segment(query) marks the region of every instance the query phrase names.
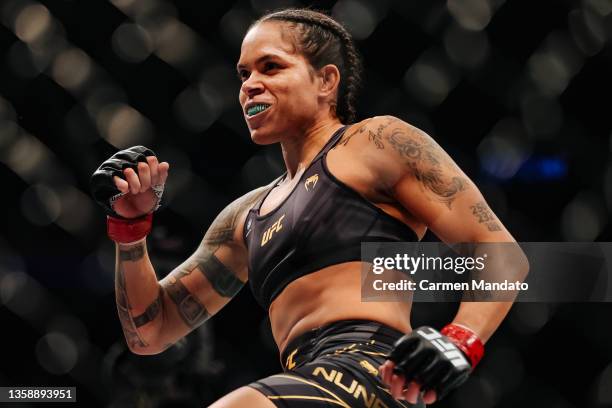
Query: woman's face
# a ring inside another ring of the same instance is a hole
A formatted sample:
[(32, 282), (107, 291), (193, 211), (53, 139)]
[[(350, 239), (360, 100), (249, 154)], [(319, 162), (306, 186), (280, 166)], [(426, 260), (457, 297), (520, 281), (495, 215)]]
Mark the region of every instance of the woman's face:
[(240, 58), (237, 65), (238, 74), (242, 82), (239, 94), (239, 99), (253, 142), (260, 144), (268, 144), (278, 142), (283, 135), (288, 135), (307, 128), (314, 120), (319, 110), (318, 81), (313, 69), (303, 55), (296, 50), (289, 32), (289, 27), (281, 22), (263, 22), (253, 27), (243, 39)]

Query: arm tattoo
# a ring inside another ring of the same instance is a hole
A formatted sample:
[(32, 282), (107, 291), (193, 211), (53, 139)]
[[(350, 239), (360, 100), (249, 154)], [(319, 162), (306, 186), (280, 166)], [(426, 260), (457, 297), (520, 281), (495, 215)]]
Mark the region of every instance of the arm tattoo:
[(137, 261), (143, 258), (144, 254), (144, 245), (137, 245), (129, 247), (126, 248), (120, 247), (119, 252), (119, 261)]
[(173, 271), (161, 286), (176, 306), (181, 317), (190, 328), (194, 328), (207, 319), (210, 315), (206, 308), (194, 294), (190, 293), (181, 280), (197, 269), (208, 279), (212, 287), (222, 297), (233, 297), (240, 289), (244, 283), (238, 279), (235, 273), (226, 266), (215, 256), (215, 252), (221, 245), (230, 243), (233, 239), (238, 220), (243, 211), (249, 208), (266, 192), (269, 186), (255, 190), (235, 201), (224, 209), (213, 222), (204, 237), (198, 249), (187, 261)]
[(180, 280), (172, 276), (164, 287), (165, 291), (176, 305), (180, 315), (189, 328), (194, 328), (206, 320), (207, 320), (210, 315), (204, 306), (191, 294)]
[(237, 294), (244, 284), (244, 283), (237, 278), (232, 271), (225, 266), (213, 253), (205, 254), (199, 263), (199, 269), (209, 281), (216, 292), (221, 296), (230, 298)]
[(160, 292), (158, 296), (147, 308), (144, 313), (139, 316), (133, 318), (134, 323), (137, 328), (142, 326), (152, 321), (156, 318), (159, 313), (161, 309), (162, 295), (162, 290), (160, 287)]
[[(131, 309), (126, 288), (125, 273), (122, 257), (120, 256), (122, 250), (116, 249), (119, 251), (116, 269), (116, 301), (119, 318), (128, 344), (130, 348), (139, 347), (146, 347), (148, 345), (140, 335), (137, 330), (137, 326), (131, 314)], [(144, 243), (138, 245), (144, 254)], [(136, 248), (134, 247), (129, 249), (132, 251)]]
[(393, 123), (393, 119), (389, 117), (386, 117), (384, 122), (378, 126), (376, 132), (374, 132), (368, 128), (368, 124), (367, 122), (354, 131), (347, 135), (344, 135), (338, 145), (346, 146), (349, 142), (353, 136), (363, 133), (367, 131), (368, 135), (368, 140), (374, 143), (377, 149), (384, 149), (383, 136), (383, 130)]
[(483, 200), (470, 207), (473, 215), (477, 218), (479, 223), (485, 224), (488, 230), (493, 232), (496, 231), (501, 231), (501, 227), (497, 221), (493, 213)]
[(433, 193), (439, 201), (445, 204), (450, 210), (452, 203), (455, 199), (458, 193), (467, 189), (469, 185), (465, 178), (457, 176), (449, 177), (445, 175), (444, 169), (455, 166), (452, 162), (442, 154), (440, 154), (441, 149), (431, 140), (414, 132), (408, 133), (406, 127), (402, 126), (392, 130), (390, 134), (387, 134), (386, 139), (389, 143), (405, 160), (415, 177), (425, 188)]

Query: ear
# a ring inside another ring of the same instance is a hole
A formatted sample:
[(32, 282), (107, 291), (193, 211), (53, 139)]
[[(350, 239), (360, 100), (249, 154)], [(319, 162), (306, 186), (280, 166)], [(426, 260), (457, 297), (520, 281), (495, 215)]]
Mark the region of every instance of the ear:
[(322, 67), (319, 71), (320, 84), (319, 91), (321, 97), (326, 98), (330, 96), (335, 98), (339, 84), (340, 80), (340, 73), (336, 65), (329, 64)]

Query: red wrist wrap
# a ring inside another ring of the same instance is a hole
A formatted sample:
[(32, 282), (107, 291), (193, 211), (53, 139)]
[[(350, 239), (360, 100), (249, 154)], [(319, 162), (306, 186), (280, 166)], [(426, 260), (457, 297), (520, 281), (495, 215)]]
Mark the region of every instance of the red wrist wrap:
[(482, 358), (484, 354), (484, 346), (482, 342), (474, 332), (465, 327), (453, 324), (449, 324), (439, 332), (448, 338), (467, 356), (471, 363), (472, 368), (474, 368)]
[(143, 217), (132, 219), (122, 219), (109, 216), (107, 218), (107, 233), (111, 240), (120, 243), (129, 243), (137, 241), (147, 236), (151, 230), (153, 214), (151, 213)]

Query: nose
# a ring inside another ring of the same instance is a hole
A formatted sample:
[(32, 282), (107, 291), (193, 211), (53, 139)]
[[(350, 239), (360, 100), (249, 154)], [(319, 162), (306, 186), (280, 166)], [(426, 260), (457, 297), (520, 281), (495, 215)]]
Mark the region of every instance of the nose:
[(244, 94), (249, 98), (251, 98), (264, 92), (264, 88), (262, 82), (257, 78), (256, 74), (252, 73), (242, 84), (241, 89)]

